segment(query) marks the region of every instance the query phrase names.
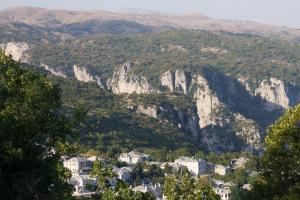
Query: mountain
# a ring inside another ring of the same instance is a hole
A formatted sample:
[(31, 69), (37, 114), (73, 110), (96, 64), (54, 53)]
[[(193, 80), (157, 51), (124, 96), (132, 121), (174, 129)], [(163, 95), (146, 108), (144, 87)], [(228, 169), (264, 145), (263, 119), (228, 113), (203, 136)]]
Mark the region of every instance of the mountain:
[(214, 31), (229, 32), (243, 34), (248, 34), (269, 37), (273, 37), (291, 40), (294, 41), (299, 41), (300, 35), (300, 30), (284, 27), (274, 26), (245, 21), (238, 21), (228, 20), (212, 19), (199, 14), (189, 14), (180, 16), (176, 15), (153, 12), (119, 12), (97, 11), (77, 11), (55, 10), (50, 10), (41, 8), (23, 7), (18, 7), (12, 8), (0, 12), (0, 23), (23, 23), (28, 25), (54, 29), (58, 29), (58, 30), (66, 25), (81, 24), (93, 22), (105, 23), (111, 21), (128, 21), (137, 23), (143, 26), (152, 27), (158, 30), (168, 28), (192, 29)]
[[(57, 83), (61, 85), (64, 105), (67, 112), (71, 112), (77, 105), (84, 105), (88, 110), (88, 116), (80, 132), (80, 143), (82, 151), (93, 149), (103, 152), (117, 152), (137, 148), (148, 151), (185, 149), (193, 153), (200, 149), (208, 151), (239, 151), (249, 148), (257, 149), (262, 147), (262, 141), (265, 136), (266, 128), (272, 123), (287, 109), (297, 104), (300, 99), (300, 46), (288, 40), (282, 40), (277, 37), (262, 37), (263, 33), (237, 34), (234, 29), (230, 32), (181, 29), (185, 26), (178, 26), (180, 20), (191, 18), (191, 24), (201, 21), (212, 20), (202, 16), (176, 16), (146, 13), (74, 12), (26, 8), (15, 8), (1, 12), (2, 22), (0, 36), (0, 47), (15, 60), (49, 75)], [(117, 16), (126, 15), (120, 22)], [(227, 22), (219, 21), (225, 27)], [(167, 21), (172, 19), (174, 23)], [(274, 30), (280, 30), (277, 26)]]

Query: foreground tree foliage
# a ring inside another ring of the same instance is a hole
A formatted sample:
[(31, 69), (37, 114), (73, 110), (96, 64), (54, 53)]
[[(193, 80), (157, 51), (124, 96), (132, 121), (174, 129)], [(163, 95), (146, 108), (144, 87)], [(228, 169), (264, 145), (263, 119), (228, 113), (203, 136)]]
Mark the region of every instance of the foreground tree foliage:
[(258, 199), (275, 200), (279, 199), (296, 200), (300, 199), (300, 104), (293, 109), (289, 110), (272, 126), (268, 129), (268, 135), (265, 140), (266, 151), (261, 161), (261, 175), (258, 180), (253, 189), (249, 195), (249, 199)]
[(97, 178), (98, 182), (97, 194), (94, 197), (90, 198), (78, 198), (81, 200), (86, 199), (105, 200), (155, 200), (156, 198), (150, 193), (135, 192), (131, 190), (125, 182), (121, 180), (117, 180), (116, 186), (113, 189), (110, 184), (110, 180), (112, 180), (117, 176), (113, 171), (112, 167), (109, 165), (107, 166), (103, 165), (101, 161), (95, 161), (93, 168), (91, 172), (92, 177), (93, 177)]
[(164, 194), (167, 200), (182, 200), (180, 199), (189, 200), (219, 200), (220, 198), (213, 190), (211, 186), (207, 180), (199, 179), (196, 182), (195, 180), (191, 178), (189, 174), (186, 174), (182, 176), (181, 180), (177, 180), (175, 175), (171, 175), (166, 177), (164, 190)]
[(31, 199), (69, 199), (71, 196), (71, 187), (67, 182), (70, 175), (59, 160), (61, 155), (65, 153), (69, 149), (66, 141), (67, 137), (72, 136), (71, 125), (66, 119), (63, 113), (61, 113), (60, 89), (43, 76), (35, 74), (34, 72), (22, 69), (10, 58), (5, 56), (3, 52), (0, 52), (0, 153), (0, 197), (6, 199), (20, 199), (24, 200)]

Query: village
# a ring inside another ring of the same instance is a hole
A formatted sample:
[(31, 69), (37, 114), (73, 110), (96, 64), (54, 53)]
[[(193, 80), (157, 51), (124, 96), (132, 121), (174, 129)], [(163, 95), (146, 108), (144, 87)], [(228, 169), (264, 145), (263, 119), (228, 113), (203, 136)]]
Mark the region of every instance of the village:
[[(231, 195), (231, 188), (237, 185), (232, 182), (215, 179), (213, 176), (216, 175), (220, 177), (224, 177), (234, 172), (235, 170), (243, 168), (249, 159), (242, 156), (236, 159), (233, 159), (227, 166), (208, 162), (203, 159), (198, 159), (191, 157), (180, 156), (173, 162), (159, 162), (151, 161), (151, 157), (147, 154), (144, 154), (136, 151), (132, 151), (128, 153), (123, 153), (119, 155), (117, 163), (113, 164), (110, 160), (104, 159), (94, 156), (86, 158), (81, 156), (69, 158), (65, 157), (62, 160), (64, 167), (70, 170), (72, 176), (69, 181), (69, 182), (74, 188), (73, 196), (90, 196), (96, 193), (97, 183), (97, 178), (90, 175), (94, 162), (100, 162), (105, 166), (110, 166), (115, 175), (115, 177), (109, 180), (110, 187), (114, 188), (116, 186), (117, 180), (121, 180), (128, 184), (133, 191), (146, 193), (148, 192), (154, 195), (159, 200), (165, 199), (163, 193), (163, 185), (158, 181), (157, 177), (150, 177), (137, 181), (133, 180), (138, 178), (134, 176), (136, 167), (144, 165), (150, 166), (162, 172), (164, 176), (171, 173), (176, 174), (180, 177), (185, 172), (189, 173), (193, 179), (204, 178), (208, 180), (213, 188), (214, 192), (219, 195), (221, 200), (229, 200)], [(245, 190), (251, 190), (252, 185), (248, 183), (241, 186), (240, 187)], [(250, 176), (256, 175), (256, 172), (248, 172)]]

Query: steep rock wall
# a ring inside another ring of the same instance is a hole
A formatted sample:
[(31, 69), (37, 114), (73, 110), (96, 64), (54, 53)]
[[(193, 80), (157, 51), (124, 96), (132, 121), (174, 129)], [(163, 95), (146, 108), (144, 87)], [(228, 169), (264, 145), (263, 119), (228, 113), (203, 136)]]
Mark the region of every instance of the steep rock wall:
[(170, 89), (171, 92), (177, 92), (183, 94), (188, 94), (190, 87), (191, 77), (190, 79), (190, 74), (182, 70), (176, 70), (175, 73), (174, 73), (169, 70), (165, 72), (164, 72), (161, 77), (161, 85), (166, 87)]
[(100, 77), (93, 75), (89, 73), (86, 67), (82, 67), (75, 65), (73, 65), (73, 70), (75, 78), (79, 81), (86, 82), (96, 82), (99, 86), (100, 88), (105, 89), (106, 89), (106, 84), (102, 81)]
[(57, 70), (54, 68), (50, 67), (50, 66), (45, 64), (41, 64), (41, 68), (42, 67), (49, 72), (54, 75), (57, 76), (64, 78), (67, 78), (67, 76), (64, 72)]
[(255, 95), (257, 95), (261, 97), (266, 101), (265, 104), (265, 109), (269, 111), (271, 111), (277, 109), (287, 109), (291, 106), (294, 106), (299, 100), (299, 92), (298, 92), (291, 86), (286, 84), (281, 80), (279, 80), (275, 78), (270, 78), (269, 80), (265, 80), (261, 82), (260, 86), (255, 90)]
[(214, 111), (220, 107), (221, 103), (218, 98), (209, 87), (207, 81), (204, 77), (199, 74), (200, 75), (196, 75), (193, 79), (196, 86), (196, 89), (194, 95), (194, 99), (195, 99), (198, 112), (199, 120), (199, 124), (200, 128), (204, 128), (209, 125), (217, 125), (219, 120), (217, 118), (219, 117), (214, 115)]
[(12, 56), (13, 60), (20, 62), (27, 62), (28, 60), (28, 55), (24, 52), (27, 51), (29, 49), (29, 45), (27, 43), (21, 42), (8, 42), (8, 43), (0, 45), (0, 48), (4, 50), (4, 51), (7, 56), (10, 55)]
[(110, 90), (117, 94), (124, 93), (130, 94), (134, 93), (139, 94), (146, 94), (158, 92), (160, 92), (153, 87), (154, 86), (151, 86), (145, 77), (132, 74), (129, 73), (129, 71), (132, 67), (130, 63), (125, 63), (125, 64), (116, 70), (113, 75), (112, 79), (108, 81), (108, 85)]

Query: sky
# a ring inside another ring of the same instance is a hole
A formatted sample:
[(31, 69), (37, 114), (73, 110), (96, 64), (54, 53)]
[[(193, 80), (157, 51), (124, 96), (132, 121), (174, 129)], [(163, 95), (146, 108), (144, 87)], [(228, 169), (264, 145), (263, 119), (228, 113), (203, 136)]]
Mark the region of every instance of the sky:
[(119, 11), (131, 9), (136, 9), (158, 11), (180, 15), (192, 13), (199, 13), (209, 17), (222, 19), (243, 20), (260, 22), (261, 23), (279, 25), (300, 28), (300, 0), (0, 0), (0, 10), (2, 10), (10, 7), (21, 6), (26, 6), (41, 7), (55, 9), (78, 10), (104, 10)]

